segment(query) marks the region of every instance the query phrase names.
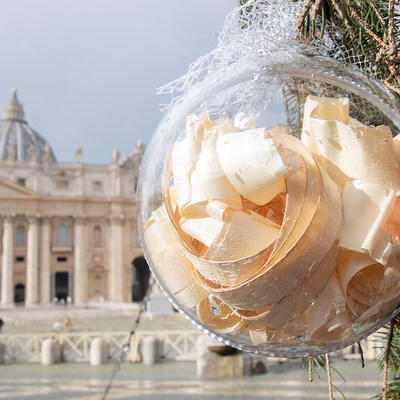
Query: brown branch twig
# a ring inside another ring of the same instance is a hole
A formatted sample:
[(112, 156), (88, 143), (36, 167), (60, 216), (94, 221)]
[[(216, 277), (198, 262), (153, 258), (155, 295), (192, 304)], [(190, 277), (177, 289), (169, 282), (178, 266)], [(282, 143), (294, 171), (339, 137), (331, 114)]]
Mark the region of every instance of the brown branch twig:
[(395, 1), (393, 0), (389, 0), (388, 3), (388, 34), (389, 48), (389, 52), (388, 52), (390, 60), (392, 61), (396, 58), (397, 54), (397, 47), (395, 37), (394, 15), (394, 5)]
[(391, 90), (399, 95), (400, 95), (400, 88), (396, 87), (389, 82), (385, 80), (385, 82), (384, 82), (387, 87)]
[[(386, 59), (385, 62), (387, 65), (391, 74), (390, 76), (394, 78), (395, 78), (396, 82), (400, 85), (400, 77), (399, 73), (398, 68), (394, 63), (393, 61), (389, 60)], [(388, 80), (387, 78), (386, 80)]]
[(326, 360), (326, 368), (328, 380), (329, 396), (329, 400), (334, 400), (333, 396), (332, 383), (332, 378), (331, 374), (330, 361), (329, 355), (327, 352), (325, 356)]
[(349, 20), (347, 16), (343, 11), (339, 4), (335, 1), (337, 0), (331, 0), (331, 1), (339, 16), (342, 20), (352, 39), (353, 38), (355, 37), (355, 33), (354, 33)]
[(371, 0), (367, 0), (370, 5), (374, 11), (377, 17), (383, 26), (386, 26), (386, 24), (384, 20), (377, 9), (373, 1)]
[(302, 10), (298, 18), (295, 26), (295, 30), (296, 32), (300, 32), (302, 29), (304, 25), (306, 17), (308, 14), (312, 5), (314, 4), (316, 0), (307, 0), (304, 5)]
[(315, 20), (319, 14), (320, 13), (323, 1), (324, 0), (315, 0), (315, 2), (311, 12), (311, 18)]
[(397, 87), (388, 82), (385, 82), (385, 85), (391, 90), (399, 95), (400, 95), (400, 89)]
[(362, 368), (364, 368), (365, 367), (364, 356), (362, 347), (360, 342), (357, 342), (358, 347), (359, 351), (360, 357)]
[[(378, 63), (381, 63), (385, 52), (385, 50), (384, 48), (380, 48), (378, 52), (377, 53), (375, 61)], [(387, 39), (386, 34), (385, 32), (383, 39), (385, 42)]]
[(362, 19), (358, 14), (354, 8), (352, 6), (350, 2), (349, 1), (348, 7), (352, 16), (354, 17), (357, 22), (361, 27), (365, 29), (365, 30), (375, 42), (375, 44), (385, 47), (387, 50), (389, 47), (387, 43), (386, 43), (373, 32), (368, 25), (363, 23)]

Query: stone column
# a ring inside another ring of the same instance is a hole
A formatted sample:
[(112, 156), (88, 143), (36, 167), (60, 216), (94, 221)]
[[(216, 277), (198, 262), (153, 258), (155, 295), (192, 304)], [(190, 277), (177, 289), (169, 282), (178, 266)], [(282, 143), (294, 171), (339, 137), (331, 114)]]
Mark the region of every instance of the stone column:
[(73, 300), (74, 304), (82, 304), (86, 301), (87, 289), (87, 269), (86, 256), (87, 250), (86, 245), (87, 241), (86, 226), (85, 219), (82, 217), (76, 217), (74, 223), (74, 272), (73, 279), (74, 283)]
[(119, 166), (113, 163), (110, 167), (110, 196), (114, 197), (118, 197), (121, 196), (121, 174)]
[(40, 277), (41, 287), (40, 294), (41, 292), (41, 303), (46, 304), (51, 302), (51, 280), (50, 267), (51, 245), (51, 219), (48, 217), (44, 217), (42, 220), (41, 250), (41, 273)]
[(123, 228), (124, 216), (115, 215), (111, 217), (110, 242), (110, 262), (109, 285), (110, 301), (120, 302), (124, 302), (124, 283), (123, 252)]
[(35, 216), (28, 216), (27, 248), (26, 275), (26, 297), (25, 304), (30, 305), (38, 303), (39, 299), (38, 282), (39, 270), (38, 272), (39, 264), (39, 249), (38, 245), (39, 241), (38, 234), (38, 218)]
[(13, 266), (14, 258), (14, 237), (13, 220), (11, 216), (5, 216), (3, 220), (2, 254), (2, 262), (1, 297), (1, 304), (5, 305), (14, 304)]

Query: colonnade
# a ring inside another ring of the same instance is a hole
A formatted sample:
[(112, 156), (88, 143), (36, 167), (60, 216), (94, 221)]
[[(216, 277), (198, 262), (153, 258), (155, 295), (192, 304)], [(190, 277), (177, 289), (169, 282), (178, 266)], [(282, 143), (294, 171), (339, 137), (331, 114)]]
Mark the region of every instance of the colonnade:
[[(52, 219), (46, 216), (30, 215), (26, 217), (28, 223), (26, 231), (26, 255), (25, 264), (26, 268), (25, 283), (25, 305), (31, 305), (40, 303), (45, 304), (50, 303), (52, 294), (51, 285), (52, 261)], [(108, 300), (120, 302), (128, 300), (124, 296), (124, 285), (126, 284), (124, 248), (123, 244), (124, 238), (124, 216), (117, 215), (109, 217), (109, 237), (103, 239), (104, 253), (108, 255), (108, 259), (104, 259), (104, 266), (108, 272)], [(88, 219), (84, 216), (73, 217), (73, 242), (68, 244), (72, 251), (73, 265), (72, 276), (73, 274), (72, 300), (73, 304), (84, 304), (88, 299), (88, 286), (90, 259), (90, 233), (88, 229)], [(16, 232), (17, 223), (14, 216), (2, 216), (1, 265), (1, 305), (12, 305), (14, 301), (14, 287), (17, 282), (14, 279), (15, 268)]]

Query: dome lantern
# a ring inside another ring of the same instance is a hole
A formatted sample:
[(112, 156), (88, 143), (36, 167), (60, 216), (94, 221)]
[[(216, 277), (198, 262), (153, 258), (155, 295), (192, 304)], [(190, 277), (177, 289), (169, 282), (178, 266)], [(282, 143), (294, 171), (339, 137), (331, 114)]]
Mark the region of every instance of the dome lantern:
[(13, 88), (13, 96), (11, 100), (6, 106), (3, 112), (3, 118), (0, 122), (0, 160), (18, 161), (57, 162), (52, 149), (46, 140), (34, 130), (30, 128), (24, 118), (25, 115), (21, 104), (18, 99), (16, 88)]
[(19, 102), (17, 96), (17, 90), (18, 89), (14, 88), (12, 89), (13, 93), (13, 97), (9, 103), (7, 104), (3, 113), (3, 119), (6, 120), (14, 120), (24, 122), (24, 113), (22, 105)]

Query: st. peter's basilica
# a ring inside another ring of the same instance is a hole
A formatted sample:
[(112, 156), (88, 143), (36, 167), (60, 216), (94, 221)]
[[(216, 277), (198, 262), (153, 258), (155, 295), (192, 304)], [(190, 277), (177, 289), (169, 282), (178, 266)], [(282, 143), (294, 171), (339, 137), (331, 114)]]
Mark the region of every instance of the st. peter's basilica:
[(141, 300), (148, 283), (148, 271), (137, 236), (135, 195), (139, 166), (144, 150), (143, 144), (138, 142), (129, 156), (121, 157), (116, 148), (112, 153), (112, 163), (108, 165), (92, 165), (83, 163), (81, 150), (77, 149), (74, 163), (60, 163), (48, 142), (27, 124), (23, 108), (14, 89), (12, 100), (6, 105), (0, 125), (0, 180), (1, 286), (1, 306), (47, 304), (53, 302), (70, 303), (81, 305), (91, 302), (128, 302)]

